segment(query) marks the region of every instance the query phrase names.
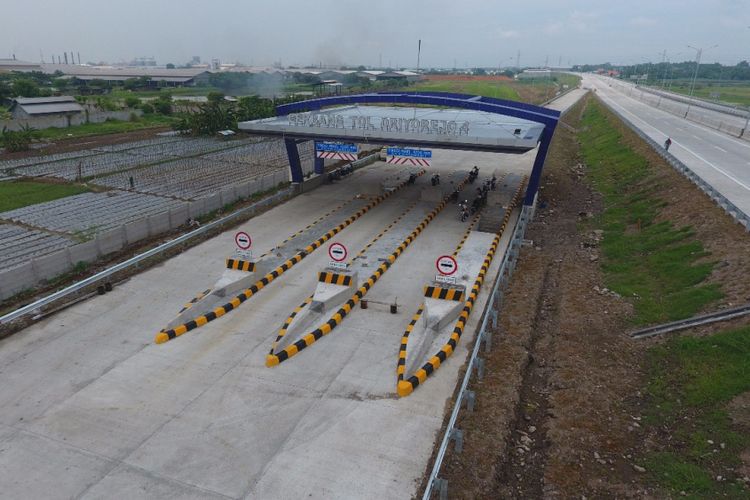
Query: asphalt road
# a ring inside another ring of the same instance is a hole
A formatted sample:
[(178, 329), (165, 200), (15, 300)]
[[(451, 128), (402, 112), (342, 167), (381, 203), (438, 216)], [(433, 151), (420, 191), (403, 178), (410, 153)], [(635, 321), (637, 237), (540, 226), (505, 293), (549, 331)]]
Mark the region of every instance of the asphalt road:
[[(617, 85), (612, 85), (609, 79), (588, 74), (583, 77), (583, 86), (595, 88), (598, 96), (628, 118), (647, 135), (661, 145), (669, 136), (673, 141), (670, 152), (732, 202), (746, 214), (750, 214), (750, 142), (729, 135), (653, 107), (629, 96), (627, 90)], [(703, 110), (709, 114), (713, 111)]]

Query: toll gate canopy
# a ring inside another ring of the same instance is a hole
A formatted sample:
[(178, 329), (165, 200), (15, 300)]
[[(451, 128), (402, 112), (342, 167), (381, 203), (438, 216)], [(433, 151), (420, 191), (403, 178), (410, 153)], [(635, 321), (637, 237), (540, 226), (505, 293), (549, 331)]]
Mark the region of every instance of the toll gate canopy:
[(401, 93), (379, 93), (329, 97), (298, 102), (277, 107), (277, 117), (239, 123), (239, 128), (247, 133), (270, 136), (280, 136), (284, 138), (289, 159), (293, 182), (302, 182), (303, 178), (297, 145), (303, 141), (320, 140), (497, 152), (521, 154), (539, 147), (523, 203), (532, 204), (537, 191), (545, 158), (559, 115), (558, 111), (523, 103), (470, 95), (432, 92), (425, 93), (405, 92)]

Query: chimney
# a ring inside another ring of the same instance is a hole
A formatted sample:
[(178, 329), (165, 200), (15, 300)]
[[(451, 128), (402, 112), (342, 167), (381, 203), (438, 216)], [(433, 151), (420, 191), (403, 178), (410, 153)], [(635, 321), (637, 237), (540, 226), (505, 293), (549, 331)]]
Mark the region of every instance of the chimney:
[(73, 51), (71, 51), (71, 64), (75, 65), (75, 60)]
[(77, 52), (78, 60), (78, 65), (81, 65), (80, 52)]
[(13, 54), (13, 60), (16, 60), (16, 56), (17, 55)]
[(64, 57), (65, 63), (67, 66), (68, 62), (67, 52), (64, 52)]

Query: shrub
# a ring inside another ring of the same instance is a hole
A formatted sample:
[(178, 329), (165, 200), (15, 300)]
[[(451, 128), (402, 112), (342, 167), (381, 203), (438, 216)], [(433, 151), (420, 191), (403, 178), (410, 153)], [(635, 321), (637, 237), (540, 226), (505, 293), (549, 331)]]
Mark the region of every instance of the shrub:
[(140, 103), (140, 99), (134, 96), (126, 96), (124, 100), (125, 104), (128, 108), (133, 109), (137, 108)]

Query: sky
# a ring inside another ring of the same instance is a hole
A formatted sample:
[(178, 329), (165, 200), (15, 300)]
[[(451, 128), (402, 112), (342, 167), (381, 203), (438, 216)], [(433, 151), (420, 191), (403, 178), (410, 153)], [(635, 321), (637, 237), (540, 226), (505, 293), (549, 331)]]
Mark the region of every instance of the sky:
[(155, 57), (158, 64), (183, 64), (196, 54), (206, 61), (238, 62), (251, 65), (317, 65), (330, 66), (352, 65), (416, 68), (418, 39), (422, 40), (420, 67), (485, 67), (514, 66), (519, 50), (521, 66), (597, 63), (634, 64), (647, 61), (661, 62), (665, 49), (669, 60), (694, 60), (696, 52), (687, 45), (706, 48), (702, 61), (731, 64), (750, 59), (750, 0), (630, 0), (626, 2), (607, 0), (535, 0), (531, 1), (449, 0), (215, 0), (211, 1), (183, 0), (0, 0), (0, 56), (36, 62), (64, 52), (79, 52), (82, 61), (118, 63), (142, 56)]

